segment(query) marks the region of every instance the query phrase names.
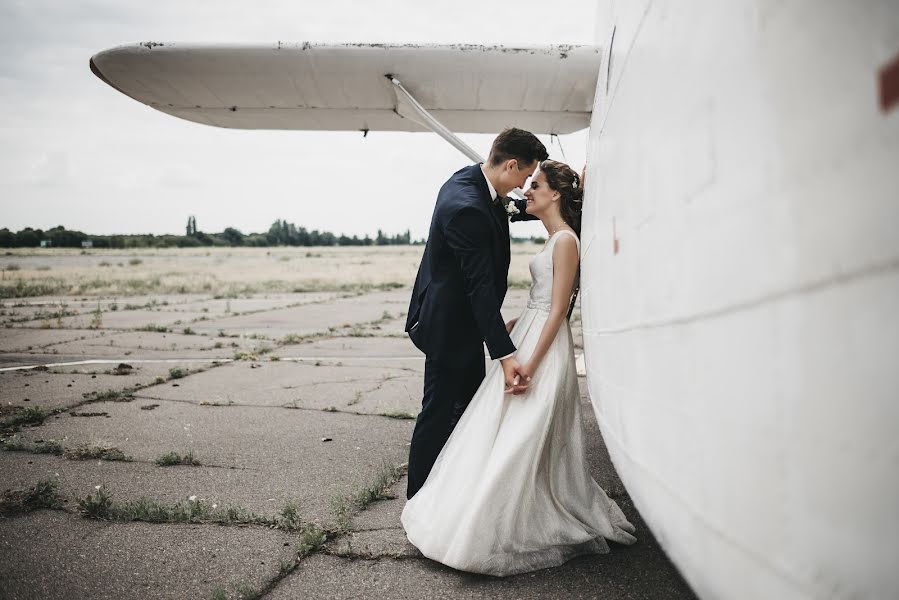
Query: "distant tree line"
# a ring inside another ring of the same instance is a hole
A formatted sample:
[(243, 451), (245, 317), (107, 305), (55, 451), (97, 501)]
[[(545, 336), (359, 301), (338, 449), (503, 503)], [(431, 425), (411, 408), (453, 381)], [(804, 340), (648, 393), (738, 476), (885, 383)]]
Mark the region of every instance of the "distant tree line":
[(206, 233), (198, 230), (195, 217), (191, 216), (188, 220), (185, 235), (158, 235), (148, 234), (126, 235), (92, 235), (58, 226), (45, 231), (28, 227), (15, 233), (6, 228), (0, 229), (0, 247), (40, 247), (43, 240), (53, 247), (82, 247), (82, 242), (89, 240), (94, 248), (190, 247), (215, 246), (245, 246), (256, 247), (279, 246), (358, 246), (423, 244), (424, 240), (412, 240), (409, 229), (403, 234), (388, 235), (379, 229), (376, 237), (337, 235), (327, 231), (309, 230), (280, 219), (275, 221), (267, 232), (245, 234), (232, 226), (219, 233)]

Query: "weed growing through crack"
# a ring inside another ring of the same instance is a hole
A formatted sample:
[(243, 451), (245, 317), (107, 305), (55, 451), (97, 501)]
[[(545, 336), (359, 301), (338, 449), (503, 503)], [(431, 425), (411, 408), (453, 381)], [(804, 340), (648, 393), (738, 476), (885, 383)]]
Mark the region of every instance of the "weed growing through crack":
[(145, 386), (138, 385), (119, 390), (109, 389), (102, 391), (92, 392), (83, 394), (84, 401), (81, 404), (95, 403), (108, 401), (121, 402), (131, 402), (134, 398), (131, 394)]
[(181, 455), (174, 451), (169, 452), (158, 457), (154, 463), (158, 466), (164, 466), (183, 465), (198, 466), (202, 464), (194, 457), (192, 449), (185, 454)]
[(279, 525), (282, 529), (289, 530), (300, 530), (302, 525), (302, 520), (299, 513), (300, 505), (299, 500), (294, 498), (287, 501), (280, 511), (279, 518)]
[(98, 329), (102, 327), (102, 312), (101, 307), (99, 301), (96, 308), (92, 313), (92, 319), (89, 325), (89, 329)]
[(408, 411), (394, 410), (390, 411), (386, 411), (379, 414), (385, 417), (402, 420), (409, 420), (418, 418), (416, 414)]
[(64, 458), (71, 460), (91, 460), (95, 459), (100, 460), (129, 462), (133, 460), (130, 456), (125, 455), (120, 449), (107, 445), (93, 444), (95, 445), (84, 445), (66, 449), (63, 454)]
[(228, 600), (227, 593), (223, 585), (217, 585), (212, 591), (210, 596), (211, 600)]
[(29, 406), (18, 411), (0, 421), (0, 429), (15, 429), (23, 425), (40, 425), (51, 413), (43, 408), (36, 406)]
[(0, 515), (11, 515), (41, 509), (57, 509), (62, 508), (62, 502), (58, 493), (58, 485), (55, 480), (45, 479), (39, 481), (36, 485), (26, 490), (6, 490), (0, 498)]
[(283, 577), (284, 576), (290, 573), (295, 569), (298, 564), (296, 560), (287, 560), (281, 559), (279, 566), (279, 575)]
[(203, 523), (238, 524), (254, 524), (272, 527), (278, 527), (278, 522), (265, 516), (254, 513), (243, 507), (231, 507), (221, 508), (195, 496), (168, 505), (148, 497), (142, 497), (135, 500), (120, 502), (114, 501), (110, 492), (103, 486), (96, 486), (96, 493), (79, 500), (79, 509), (85, 517), (122, 522), (139, 521), (155, 523)]
[(95, 494), (88, 495), (87, 497), (78, 500), (79, 509), (83, 515), (89, 518), (100, 519), (105, 519), (109, 517), (112, 505), (112, 497), (104, 485), (97, 485)]
[(305, 525), (300, 532), (300, 542), (297, 547), (297, 552), (299, 557), (303, 557), (319, 550), (328, 539), (328, 535), (326, 531), (317, 525), (311, 523)]
[(40, 454), (50, 454), (59, 455), (63, 454), (63, 448), (62, 444), (55, 440), (39, 440), (34, 442), (30, 442), (16, 436), (14, 436), (0, 442), (4, 450), (11, 451), (19, 451)]
[(261, 597), (261, 593), (257, 590), (248, 582), (241, 580), (235, 586), (235, 590), (240, 600), (255, 600)]
[(184, 377), (188, 374), (187, 370), (179, 367), (169, 369), (169, 375), (171, 379), (179, 379)]
[(367, 485), (353, 487), (348, 495), (332, 497), (330, 502), (332, 514), (339, 532), (345, 532), (349, 530), (352, 518), (355, 513), (360, 511), (375, 500), (391, 498), (387, 490), (403, 476), (404, 467), (383, 462), (374, 476)]

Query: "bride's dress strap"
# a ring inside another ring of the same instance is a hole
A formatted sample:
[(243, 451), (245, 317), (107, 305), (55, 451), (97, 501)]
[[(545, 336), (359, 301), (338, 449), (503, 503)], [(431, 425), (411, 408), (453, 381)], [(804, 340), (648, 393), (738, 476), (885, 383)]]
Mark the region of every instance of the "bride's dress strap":
[(555, 233), (554, 235), (558, 235), (560, 233), (566, 233), (574, 237), (576, 241), (578, 248), (580, 248), (580, 241), (577, 235), (572, 231), (566, 229), (562, 229)]

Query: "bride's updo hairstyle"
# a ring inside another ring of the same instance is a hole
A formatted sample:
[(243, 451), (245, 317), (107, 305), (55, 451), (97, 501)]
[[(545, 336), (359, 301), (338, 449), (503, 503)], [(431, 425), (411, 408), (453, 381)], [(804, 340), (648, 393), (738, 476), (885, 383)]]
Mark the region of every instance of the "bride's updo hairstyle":
[(560, 214), (563, 219), (576, 233), (580, 238), (583, 197), (583, 185), (578, 174), (567, 165), (557, 161), (545, 160), (539, 165), (539, 170), (543, 173), (550, 188), (560, 194)]

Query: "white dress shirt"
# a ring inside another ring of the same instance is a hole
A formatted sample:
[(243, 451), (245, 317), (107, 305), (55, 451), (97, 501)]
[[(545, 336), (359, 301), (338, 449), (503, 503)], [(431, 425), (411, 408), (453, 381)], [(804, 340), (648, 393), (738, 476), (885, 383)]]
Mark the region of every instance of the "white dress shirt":
[[(492, 200), (495, 201), (498, 195), (494, 187), (489, 178), (484, 170), (484, 166), (482, 163), (480, 166), (482, 174), (483, 174), (487, 183), (488, 189), (491, 195)], [(513, 356), (514, 352), (499, 358), (496, 360), (503, 360)]]

